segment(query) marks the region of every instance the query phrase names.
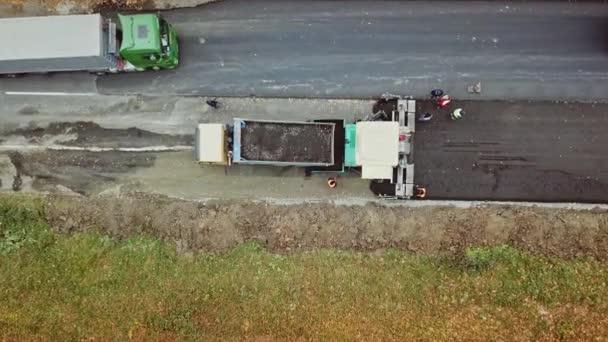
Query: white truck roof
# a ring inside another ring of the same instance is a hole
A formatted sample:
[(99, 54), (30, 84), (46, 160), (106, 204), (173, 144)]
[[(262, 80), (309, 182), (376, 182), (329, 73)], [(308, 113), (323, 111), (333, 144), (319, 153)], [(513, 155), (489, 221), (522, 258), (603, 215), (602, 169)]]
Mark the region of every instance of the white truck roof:
[(362, 167), (362, 179), (391, 179), (393, 175), (393, 167), (397, 166), (399, 157), (399, 123), (392, 121), (362, 121), (356, 123), (356, 140), (355, 155), (356, 163)]
[(0, 49), (0, 61), (36, 59), (62, 58), (96, 56), (102, 55), (102, 16), (97, 14), (79, 15), (57, 16), (10, 18), (0, 19), (0, 41), (2, 45)]
[(227, 154), (225, 148), (226, 134), (224, 124), (199, 124), (196, 134), (196, 139), (195, 152), (197, 161), (204, 163), (218, 163), (223, 164), (227, 162)]

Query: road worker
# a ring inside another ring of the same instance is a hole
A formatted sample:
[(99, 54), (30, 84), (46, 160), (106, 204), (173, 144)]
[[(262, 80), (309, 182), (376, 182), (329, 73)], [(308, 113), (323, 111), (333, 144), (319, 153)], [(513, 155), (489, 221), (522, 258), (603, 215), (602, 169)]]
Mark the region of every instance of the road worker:
[(218, 109), (220, 107), (220, 103), (216, 100), (218, 99), (209, 99), (211, 100), (207, 100), (206, 103), (207, 105), (215, 109)]
[(428, 112), (426, 112), (418, 117), (418, 121), (421, 122), (427, 122), (431, 120), (433, 116), (432, 113)]
[(450, 96), (446, 94), (437, 99), (437, 105), (441, 108), (446, 108), (451, 104), (452, 100)]
[(465, 113), (462, 108), (457, 108), (451, 113), (450, 114), (450, 118), (453, 120), (458, 120), (462, 118)]
[(444, 95), (444, 91), (441, 89), (433, 89), (431, 92), (431, 98), (435, 99), (439, 98)]

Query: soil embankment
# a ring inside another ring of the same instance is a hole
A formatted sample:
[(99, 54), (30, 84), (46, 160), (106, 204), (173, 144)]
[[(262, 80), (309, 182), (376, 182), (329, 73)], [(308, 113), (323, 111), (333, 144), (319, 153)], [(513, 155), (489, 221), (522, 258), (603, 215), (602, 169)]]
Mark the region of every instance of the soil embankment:
[(176, 243), (179, 250), (226, 250), (248, 241), (256, 241), (273, 251), (286, 251), (324, 247), (347, 249), (375, 250), (393, 247), (422, 254), (438, 254), (458, 257), (467, 247), (488, 246), (508, 244), (536, 254), (569, 258), (586, 256), (608, 261), (608, 212), (599, 209), (587, 211), (528, 207), (491, 206), (467, 209), (450, 207), (418, 207), (386, 206), (373, 204), (346, 206), (327, 204), (279, 205), (262, 202), (240, 201), (209, 203), (190, 202), (149, 195), (130, 196), (110, 197), (99, 196), (89, 197), (53, 196), (47, 197), (46, 215), (51, 226), (63, 233), (88, 230), (98, 230), (116, 237), (127, 237), (133, 234), (149, 234)]

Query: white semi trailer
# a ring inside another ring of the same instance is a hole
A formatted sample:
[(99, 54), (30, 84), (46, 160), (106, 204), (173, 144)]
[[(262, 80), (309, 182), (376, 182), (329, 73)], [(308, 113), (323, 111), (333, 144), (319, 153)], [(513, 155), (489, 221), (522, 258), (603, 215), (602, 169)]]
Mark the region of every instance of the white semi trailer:
[(171, 69), (178, 65), (178, 45), (175, 30), (163, 19), (155, 14), (119, 15), (116, 21), (98, 14), (90, 15), (76, 15), (10, 18), (0, 19), (0, 74), (9, 75), (71, 71), (87, 71), (97, 73), (108, 73), (124, 71), (141, 71), (149, 69)]

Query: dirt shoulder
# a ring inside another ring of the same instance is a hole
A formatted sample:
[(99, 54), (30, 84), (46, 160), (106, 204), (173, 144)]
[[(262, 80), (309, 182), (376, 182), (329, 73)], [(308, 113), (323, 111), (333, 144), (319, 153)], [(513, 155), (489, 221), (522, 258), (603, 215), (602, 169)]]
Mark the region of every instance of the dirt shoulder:
[(131, 10), (153, 10), (192, 7), (216, 1), (218, 0), (8, 0), (0, 4), (0, 17), (11, 16), (30, 16), (60, 14), (60, 15), (71, 14), (78, 14), (108, 11)]
[(139, 194), (119, 197), (107, 196), (82, 197), (64, 196), (50, 196), (46, 198), (46, 218), (54, 229), (63, 233), (96, 230), (122, 239), (134, 234), (149, 234), (177, 244), (178, 250), (227, 250), (248, 241), (256, 241), (270, 250), (284, 252), (302, 249), (328, 248), (375, 250), (393, 247), (425, 255), (460, 256), (466, 247), (491, 246), (507, 244), (536, 254), (569, 258), (586, 256), (608, 261), (608, 212), (600, 209), (585, 211), (529, 207), (488, 206), (468, 209), (449, 207), (393, 207), (371, 204), (360, 206), (344, 206), (329, 204), (278, 205), (261, 202), (241, 201), (206, 203), (183, 201), (157, 196)]

